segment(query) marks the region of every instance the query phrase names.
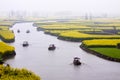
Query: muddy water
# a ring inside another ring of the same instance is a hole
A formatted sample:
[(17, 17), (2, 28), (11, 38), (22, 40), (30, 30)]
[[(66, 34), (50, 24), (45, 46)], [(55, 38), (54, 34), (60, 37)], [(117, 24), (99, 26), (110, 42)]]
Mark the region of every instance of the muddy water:
[[(12, 67), (23, 68), (27, 68), (27, 69), (32, 71), (39, 75), (42, 79), (43, 80), (120, 80), (120, 63), (108, 61), (97, 57), (93, 55), (87, 53), (81, 49), (79, 48), (80, 42), (70, 42), (59, 40), (56, 37), (44, 34), (42, 31), (37, 32), (35, 27), (32, 26), (33, 23), (16, 23), (12, 28), (15, 34), (15, 42), (10, 44), (10, 45), (14, 46), (16, 50), (16, 54), (15, 58), (7, 60), (6, 63), (9, 63)], [(74, 66), (72, 63), (73, 59), (76, 55), (77, 56), (81, 58), (82, 65), (80, 66)], [(57, 47), (55, 51), (48, 51), (48, 47), (50, 43), (54, 43), (56, 46)], [(28, 41), (30, 45), (27, 47), (23, 47), (22, 45), (23, 41)], [(30, 33), (26, 33), (26, 30), (30, 30)], [(18, 28), (20, 31), (20, 33), (17, 33)]]

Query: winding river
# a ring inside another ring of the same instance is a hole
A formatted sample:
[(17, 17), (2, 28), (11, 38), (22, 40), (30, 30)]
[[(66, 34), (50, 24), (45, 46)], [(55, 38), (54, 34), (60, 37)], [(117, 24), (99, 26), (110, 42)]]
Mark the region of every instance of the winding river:
[[(41, 31), (38, 32), (35, 27), (32, 26), (33, 23), (16, 23), (11, 29), (14, 31), (15, 35), (15, 42), (9, 44), (15, 47), (16, 55), (15, 57), (6, 61), (6, 63), (9, 63), (12, 67), (19, 68), (27, 68), (27, 69), (32, 71), (38, 75), (43, 79), (41, 80), (120, 80), (120, 63), (110, 61), (102, 59), (91, 54), (86, 53), (86, 52), (79, 48), (80, 42), (71, 42), (59, 40), (58, 41), (57, 37), (48, 35)], [(72, 64), (74, 56), (77, 56), (81, 58), (82, 65), (80, 66), (75, 66)], [(48, 51), (48, 47), (50, 43), (54, 43), (57, 47), (55, 51)], [(27, 47), (23, 47), (22, 45), (23, 41), (28, 41), (30, 45)], [(30, 30), (30, 33), (26, 33), (26, 30)], [(20, 31), (20, 33), (17, 33), (18, 28)]]

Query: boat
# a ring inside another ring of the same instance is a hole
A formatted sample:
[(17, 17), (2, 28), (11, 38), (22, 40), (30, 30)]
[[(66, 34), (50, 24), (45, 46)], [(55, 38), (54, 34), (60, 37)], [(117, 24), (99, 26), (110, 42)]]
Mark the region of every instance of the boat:
[(55, 50), (56, 48), (54, 44), (50, 44), (48, 48), (48, 50)]
[(17, 32), (20, 33), (20, 30), (18, 28)]
[(23, 47), (25, 47), (29, 45), (27, 41), (24, 41), (23, 43)]
[(81, 65), (80, 58), (79, 57), (75, 57), (73, 61), (73, 64), (76, 65)]
[(30, 33), (29, 29), (28, 31), (27, 29), (26, 33)]

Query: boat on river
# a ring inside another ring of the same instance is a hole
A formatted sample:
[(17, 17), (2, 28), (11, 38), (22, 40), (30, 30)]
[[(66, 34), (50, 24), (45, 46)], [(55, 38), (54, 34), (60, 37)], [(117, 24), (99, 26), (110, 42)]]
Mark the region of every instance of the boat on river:
[(17, 32), (20, 33), (20, 30), (18, 28)]
[(26, 33), (30, 33), (30, 30), (27, 30)]
[(79, 57), (75, 57), (73, 61), (73, 64), (76, 65), (81, 65), (80, 58)]
[(23, 42), (23, 47), (29, 46), (28, 42), (26, 41)]
[(55, 50), (56, 48), (54, 44), (50, 44), (48, 48), (48, 50)]

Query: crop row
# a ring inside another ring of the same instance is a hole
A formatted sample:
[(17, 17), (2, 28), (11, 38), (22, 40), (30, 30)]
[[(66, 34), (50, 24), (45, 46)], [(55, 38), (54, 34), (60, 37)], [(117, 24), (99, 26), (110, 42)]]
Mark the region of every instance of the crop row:
[(75, 38), (84, 39), (82, 40), (87, 39), (120, 39), (120, 36), (118, 35), (99, 35), (91, 34), (87, 34), (76, 31), (69, 31), (67, 32), (62, 33), (58, 36), (63, 37)]
[(15, 22), (9, 21), (0, 21), (0, 26), (7, 26), (11, 27), (14, 23)]
[(82, 42), (85, 46), (90, 47), (116, 47), (119, 42), (120, 44), (120, 39), (94, 39), (92, 40), (85, 40)]
[(77, 25), (64, 24), (53, 24), (51, 25), (47, 25), (41, 26), (41, 28), (48, 29), (72, 29), (75, 28), (73, 29), (85, 28), (89, 28), (91, 27)]

